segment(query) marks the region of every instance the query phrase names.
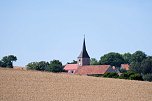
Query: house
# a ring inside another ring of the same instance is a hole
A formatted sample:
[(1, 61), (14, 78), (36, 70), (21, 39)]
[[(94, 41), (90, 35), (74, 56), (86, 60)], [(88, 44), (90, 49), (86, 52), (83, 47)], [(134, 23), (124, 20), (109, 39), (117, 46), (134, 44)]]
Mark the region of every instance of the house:
[(85, 41), (85, 37), (84, 39), (81, 53), (80, 54), (77, 59), (77, 64), (68, 64), (64, 67), (64, 71), (65, 70), (69, 73), (77, 74), (82, 75), (89, 75), (98, 74), (102, 74), (110, 72), (116, 72), (116, 68), (112, 67), (109, 65), (90, 65), (90, 57), (86, 49)]
[(121, 68), (119, 69), (129, 70), (129, 66), (130, 68), (129, 64), (121, 64)]

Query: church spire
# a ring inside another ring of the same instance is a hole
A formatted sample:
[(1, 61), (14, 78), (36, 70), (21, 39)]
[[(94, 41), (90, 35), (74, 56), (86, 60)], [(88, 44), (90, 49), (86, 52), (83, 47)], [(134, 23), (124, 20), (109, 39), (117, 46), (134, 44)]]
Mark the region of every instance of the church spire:
[(84, 38), (82, 50), (79, 56), (77, 57), (80, 58), (90, 58), (87, 52), (86, 48), (85, 39), (85, 35)]
[(90, 58), (87, 52), (86, 47), (85, 40), (85, 36), (84, 38), (82, 50), (79, 56), (78, 57), (78, 62), (77, 60), (78, 66), (90, 65)]

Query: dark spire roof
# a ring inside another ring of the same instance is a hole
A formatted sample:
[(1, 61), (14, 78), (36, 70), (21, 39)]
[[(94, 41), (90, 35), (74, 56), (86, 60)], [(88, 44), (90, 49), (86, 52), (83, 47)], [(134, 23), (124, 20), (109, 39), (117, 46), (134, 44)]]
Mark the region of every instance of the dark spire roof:
[(77, 57), (80, 58), (90, 58), (87, 52), (85, 42), (85, 36), (84, 38), (82, 50), (79, 56)]

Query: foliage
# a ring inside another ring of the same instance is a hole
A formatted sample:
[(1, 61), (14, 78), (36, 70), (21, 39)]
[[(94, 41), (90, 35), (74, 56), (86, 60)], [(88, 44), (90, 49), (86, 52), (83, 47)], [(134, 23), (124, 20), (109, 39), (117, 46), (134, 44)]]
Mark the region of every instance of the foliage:
[(110, 72), (112, 73), (106, 73), (102, 76), (104, 77), (111, 78), (118, 78), (120, 76), (116, 73)]
[(147, 57), (147, 59), (143, 60), (141, 64), (142, 73), (145, 74), (152, 73), (152, 57), (148, 56), (150, 57)]
[(138, 73), (134, 73), (136, 74), (130, 75), (129, 79), (132, 80), (143, 80), (141, 75)]
[(138, 73), (132, 71), (128, 71), (124, 73), (119, 76), (120, 79), (124, 79), (137, 80), (143, 80), (141, 75)]
[(145, 74), (143, 77), (144, 81), (152, 81), (152, 73), (148, 74)]
[(120, 73), (124, 73), (128, 71), (124, 69), (119, 69)]
[(144, 52), (140, 51), (136, 51), (136, 52), (132, 54), (132, 56), (131, 61), (134, 62), (141, 62), (145, 59), (146, 59), (147, 56)]
[(140, 51), (136, 51), (136, 52), (132, 54), (131, 63), (131, 69), (136, 72), (141, 73), (142, 73), (142, 69), (141, 64), (143, 60), (147, 58), (147, 56), (144, 52)]
[(47, 69), (47, 71), (54, 72), (62, 72), (63, 71), (63, 67), (61, 62), (58, 60), (55, 60), (51, 61)]
[(7, 55), (9, 56), (4, 56), (0, 62), (0, 66), (3, 67), (13, 68), (13, 61), (16, 61), (17, 59), (17, 57), (13, 55)]
[(77, 64), (77, 62), (78, 61), (74, 60), (71, 62), (67, 62), (67, 64)]
[(113, 52), (109, 52), (111, 53), (106, 54), (100, 58), (100, 64), (104, 64), (113, 66), (120, 67), (120, 65), (124, 63), (124, 60), (121, 54)]
[(90, 65), (99, 65), (99, 62), (96, 60), (98, 59), (92, 58), (90, 60)]
[(48, 67), (49, 63), (44, 61), (40, 61), (42, 62), (32, 62), (27, 65), (27, 69), (36, 70), (43, 71)]
[(102, 77), (104, 75), (102, 74), (88, 74), (87, 76), (99, 77)]
[(49, 62), (51, 63), (43, 61), (39, 62), (32, 62), (27, 65), (27, 69), (35, 70), (44, 71), (57, 72), (62, 72), (63, 71), (63, 67), (61, 62), (58, 60), (55, 60), (51, 61)]
[(124, 60), (125, 65), (126, 64), (130, 64), (131, 63), (131, 59), (132, 55), (131, 53), (126, 53), (122, 55)]

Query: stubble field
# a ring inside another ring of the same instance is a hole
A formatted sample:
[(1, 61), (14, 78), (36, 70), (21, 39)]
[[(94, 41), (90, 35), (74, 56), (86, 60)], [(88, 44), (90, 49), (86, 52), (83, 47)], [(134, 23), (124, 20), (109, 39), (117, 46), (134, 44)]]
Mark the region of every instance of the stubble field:
[(100, 78), (83, 76), (75, 75), (61, 74), (57, 74), (46, 72), (32, 71), (20, 70), (8, 69), (4, 69), (0, 68), (0, 101), (152, 101), (152, 82), (136, 81), (114, 79)]

